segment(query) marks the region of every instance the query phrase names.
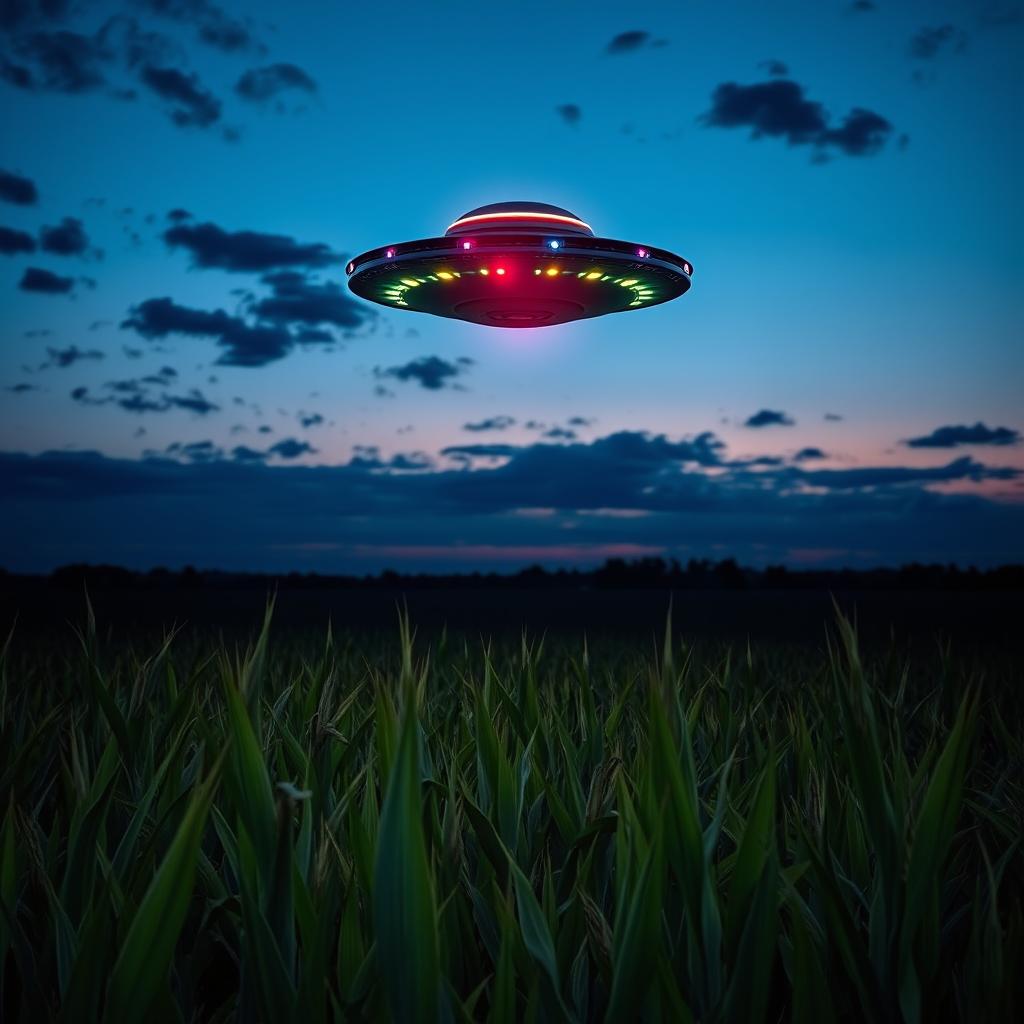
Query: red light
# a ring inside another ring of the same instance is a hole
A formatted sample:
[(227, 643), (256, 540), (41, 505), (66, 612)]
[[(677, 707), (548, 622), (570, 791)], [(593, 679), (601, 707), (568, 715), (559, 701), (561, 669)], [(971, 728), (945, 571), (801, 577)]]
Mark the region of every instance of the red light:
[(495, 273), (500, 276), (505, 275), (506, 271), (505, 272), (505, 268), (500, 267), (496, 269)]
[(468, 250), (472, 248), (472, 242), (467, 240), (462, 242), (462, 247), (464, 250)]

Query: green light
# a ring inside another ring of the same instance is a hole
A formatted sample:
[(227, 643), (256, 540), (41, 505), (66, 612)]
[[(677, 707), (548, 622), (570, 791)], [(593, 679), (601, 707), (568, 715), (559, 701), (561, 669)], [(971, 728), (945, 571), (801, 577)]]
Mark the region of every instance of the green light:
[(631, 287), (639, 283), (637, 279), (626, 279), (619, 282), (621, 287)]
[(602, 275), (600, 271), (595, 271), (586, 274), (586, 279), (591, 281), (600, 279)]
[(401, 283), (409, 287), (419, 287), (420, 282), (415, 280), (409, 279), (401, 279)]

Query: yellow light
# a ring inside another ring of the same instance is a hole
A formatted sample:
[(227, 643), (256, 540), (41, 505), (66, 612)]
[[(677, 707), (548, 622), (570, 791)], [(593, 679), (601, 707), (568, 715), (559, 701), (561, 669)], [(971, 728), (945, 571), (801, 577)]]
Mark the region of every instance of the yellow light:
[(594, 271), (596, 272), (591, 272), (586, 275), (586, 279), (591, 281), (600, 279), (602, 275), (600, 271)]
[(451, 280), (453, 276), (451, 273), (442, 271), (437, 273), (438, 277), (443, 280)]
[(621, 287), (630, 287), (635, 285), (639, 282), (635, 279), (627, 279), (620, 282)]
[(557, 276), (560, 270), (556, 267), (552, 266), (547, 269), (546, 274), (549, 276)]
[(415, 287), (419, 286), (419, 282), (411, 279), (401, 279), (401, 283), (409, 287)]
[(479, 274), (486, 276), (489, 274), (489, 270), (486, 268), (482, 268), (479, 270)]

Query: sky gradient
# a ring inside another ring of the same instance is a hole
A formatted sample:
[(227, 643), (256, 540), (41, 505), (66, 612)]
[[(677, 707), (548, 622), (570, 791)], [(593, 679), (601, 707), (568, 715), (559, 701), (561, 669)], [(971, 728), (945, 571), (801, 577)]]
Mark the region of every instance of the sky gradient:
[[(989, 2), (670, 3), (632, 15), (614, 3), (402, 4), (380, 9), (337, 3), (215, 5), (205, 0), (126, 0), (122, 3), (3, 0), (0, 17), (0, 328), (0, 567), (40, 571), (73, 561), (243, 569), (350, 571), (514, 568), (528, 563), (589, 565), (609, 556), (736, 557), (751, 564), (878, 565), (918, 560), (990, 565), (1024, 559), (1024, 325), (1021, 102), (1024, 6)], [(345, 257), (372, 247), (435, 235), (473, 206), (521, 198), (568, 207), (603, 235), (671, 249), (694, 263), (692, 291), (664, 306), (546, 329), (508, 332), (371, 306), (346, 292)]]

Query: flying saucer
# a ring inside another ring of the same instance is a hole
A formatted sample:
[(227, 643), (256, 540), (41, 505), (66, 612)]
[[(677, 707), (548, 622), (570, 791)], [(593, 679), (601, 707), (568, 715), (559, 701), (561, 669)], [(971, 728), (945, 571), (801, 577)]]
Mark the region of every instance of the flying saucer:
[(449, 225), (444, 236), (388, 245), (362, 253), (347, 265), (349, 287), (358, 296), (388, 307), (431, 314), (501, 328), (526, 328), (552, 325), (661, 304), (684, 294), (691, 285), (692, 264), (671, 252), (648, 245), (596, 237), (589, 224), (563, 208), (534, 202), (497, 203), (472, 210)]

